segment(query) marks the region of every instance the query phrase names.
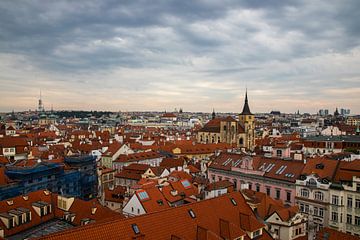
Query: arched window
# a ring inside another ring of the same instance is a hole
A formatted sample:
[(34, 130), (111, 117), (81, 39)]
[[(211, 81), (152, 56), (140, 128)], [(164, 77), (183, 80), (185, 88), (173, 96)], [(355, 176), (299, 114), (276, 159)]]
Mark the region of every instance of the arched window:
[(239, 140), (239, 144), (242, 145), (243, 145), (244, 140), (242, 139), (244, 138), (240, 138)]
[(225, 132), (227, 128), (226, 129), (226, 125), (225, 126), (224, 124), (223, 129)]

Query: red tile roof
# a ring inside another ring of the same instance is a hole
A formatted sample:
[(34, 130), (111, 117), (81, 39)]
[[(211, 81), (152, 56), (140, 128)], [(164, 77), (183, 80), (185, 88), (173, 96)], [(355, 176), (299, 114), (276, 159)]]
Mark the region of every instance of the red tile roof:
[(327, 180), (332, 181), (335, 176), (336, 170), (340, 161), (327, 158), (328, 157), (318, 157), (314, 158), (308, 159), (302, 172), (303, 175), (309, 175), (314, 174), (318, 176), (322, 179), (326, 178)]
[(150, 152), (144, 152), (136, 153), (125, 155), (121, 155), (114, 161), (117, 162), (134, 162), (146, 160), (151, 159), (160, 158), (162, 157), (159, 153), (152, 151), (148, 151)]
[[(118, 239), (155, 239), (159, 240), (166, 239), (196, 239), (201, 228), (201, 235), (207, 239), (217, 239), (228, 236), (232, 239), (247, 235), (244, 230), (253, 230), (264, 227), (255, 217), (254, 214), (239, 192), (233, 192), (233, 193), (216, 198), (211, 199), (161, 211), (136, 217), (120, 220), (116, 220), (109, 222), (76, 228), (60, 233), (45, 236), (40, 239), (50, 239), (54, 240), (59, 239), (84, 239), (88, 240), (93, 239), (100, 239), (106, 237), (107, 240)], [(268, 239), (272, 239), (265, 229), (263, 235), (257, 238), (263, 240)], [(140, 232), (135, 234), (134, 228)], [(233, 199), (236, 205), (232, 203), (231, 199)]]

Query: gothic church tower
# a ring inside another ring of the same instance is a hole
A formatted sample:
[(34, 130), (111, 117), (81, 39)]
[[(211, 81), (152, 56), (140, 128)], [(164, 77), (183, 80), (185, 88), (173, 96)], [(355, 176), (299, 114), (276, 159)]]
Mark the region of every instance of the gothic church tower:
[(245, 132), (246, 136), (245, 140), (245, 144), (244, 144), (246, 148), (253, 150), (255, 146), (255, 118), (253, 114), (251, 112), (248, 103), (247, 91), (246, 89), (245, 97), (245, 101), (242, 113), (239, 114), (239, 120), (240, 122), (244, 127)]

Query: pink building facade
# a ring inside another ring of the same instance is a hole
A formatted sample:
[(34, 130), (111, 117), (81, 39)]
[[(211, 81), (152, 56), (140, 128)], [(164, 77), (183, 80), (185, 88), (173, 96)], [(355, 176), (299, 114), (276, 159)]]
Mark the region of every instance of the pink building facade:
[(214, 160), (208, 169), (208, 179), (212, 182), (226, 180), (233, 182), (236, 191), (248, 188), (249, 189), (265, 193), (275, 199), (282, 200), (284, 204), (295, 205), (295, 198), (296, 194), (295, 181), (299, 177), (303, 167), (303, 163), (299, 161), (276, 159), (272, 158), (256, 157), (243, 156), (236, 154), (232, 154), (224, 153)]

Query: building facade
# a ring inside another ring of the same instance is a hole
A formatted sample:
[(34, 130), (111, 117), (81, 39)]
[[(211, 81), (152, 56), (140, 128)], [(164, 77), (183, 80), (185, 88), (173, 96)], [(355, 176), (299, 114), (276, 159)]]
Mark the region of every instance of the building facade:
[(197, 141), (201, 143), (224, 143), (236, 145), (238, 147), (249, 149), (253, 149), (255, 145), (255, 117), (251, 112), (248, 103), (247, 92), (245, 96), (245, 101), (242, 113), (239, 114), (239, 120), (234, 119), (234, 118), (229, 116), (225, 118), (216, 118), (213, 112), (213, 119), (206, 123), (203, 128), (198, 131), (197, 136)]

